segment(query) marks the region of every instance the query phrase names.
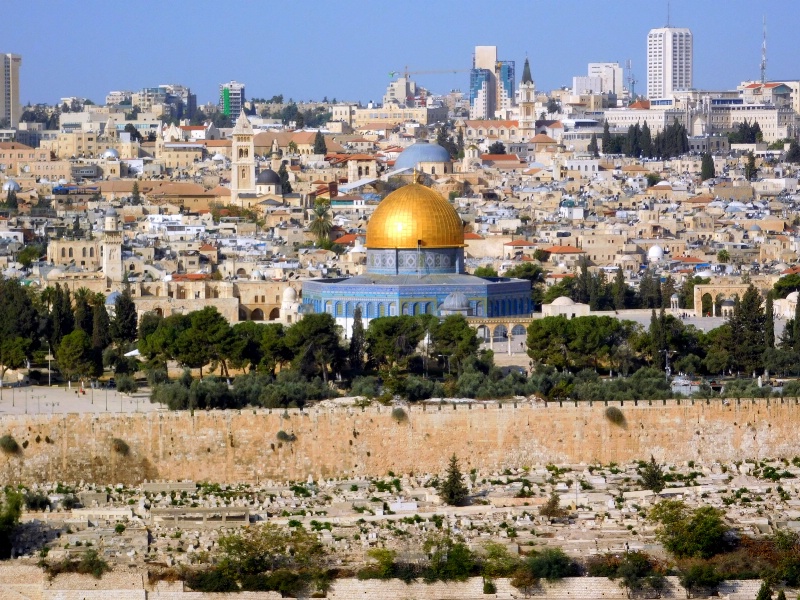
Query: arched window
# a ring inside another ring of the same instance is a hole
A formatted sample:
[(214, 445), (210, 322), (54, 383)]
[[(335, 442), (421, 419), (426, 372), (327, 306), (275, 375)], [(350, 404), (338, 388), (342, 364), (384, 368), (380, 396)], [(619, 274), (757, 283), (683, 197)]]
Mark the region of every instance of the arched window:
[(94, 249), (95, 248), (91, 247), (89, 249), (89, 257), (93, 258), (95, 255)]
[(68, 257), (71, 258), (73, 257), (73, 249), (71, 248), (69, 248), (68, 253)]
[(84, 246), (84, 248), (82, 248), (82, 256), (83, 258), (87, 257), (87, 250)]
[(65, 248), (61, 248), (61, 258), (65, 258), (66, 254), (66, 250)]

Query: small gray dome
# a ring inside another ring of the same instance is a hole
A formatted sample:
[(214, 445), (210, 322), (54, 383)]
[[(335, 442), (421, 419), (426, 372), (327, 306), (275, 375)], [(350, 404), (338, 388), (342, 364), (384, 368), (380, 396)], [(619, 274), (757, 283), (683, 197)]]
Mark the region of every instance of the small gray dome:
[(119, 158), (119, 152), (116, 150), (112, 148), (108, 148), (101, 154), (102, 158), (115, 160)]
[(113, 206), (109, 206), (109, 207), (105, 212), (105, 216), (108, 217), (115, 217), (117, 216), (117, 212)]
[(280, 177), (275, 171), (270, 168), (268, 168), (260, 172), (256, 180), (256, 184), (261, 185), (279, 185), (281, 182)]
[(431, 143), (426, 140), (421, 140), (406, 148), (397, 158), (394, 165), (394, 169), (412, 168), (416, 168), (419, 163), (424, 162), (447, 162), (451, 161), (448, 151), (436, 143)]
[(447, 311), (463, 311), (469, 309), (469, 303), (465, 295), (461, 292), (456, 291), (449, 294), (445, 299), (441, 307), (442, 310)]
[(117, 298), (121, 296), (120, 292), (115, 291), (108, 295), (108, 296), (105, 301), (105, 305), (110, 306), (115, 305)]
[(9, 179), (6, 183), (3, 184), (2, 190), (5, 192), (13, 191), (14, 192), (19, 192), (21, 189), (20, 185), (13, 179)]

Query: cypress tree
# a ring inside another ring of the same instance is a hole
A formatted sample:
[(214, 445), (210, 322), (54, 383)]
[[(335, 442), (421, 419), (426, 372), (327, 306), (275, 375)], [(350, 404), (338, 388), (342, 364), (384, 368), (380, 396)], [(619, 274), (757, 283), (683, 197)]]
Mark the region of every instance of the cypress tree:
[(587, 149), (595, 158), (599, 156), (599, 152), (597, 142), (597, 137), (595, 133), (592, 133), (589, 144)]
[(614, 281), (612, 285), (612, 293), (615, 310), (622, 310), (625, 308), (626, 292), (626, 287), (624, 274), (622, 268), (619, 268), (616, 273)]
[(705, 181), (714, 177), (715, 177), (715, 170), (713, 158), (709, 153), (704, 153), (702, 157), (701, 166), (701, 180)]
[(132, 299), (130, 291), (130, 286), (126, 283), (122, 293), (117, 298), (115, 304), (115, 313), (113, 321), (111, 323), (111, 338), (118, 344), (129, 342), (136, 340), (138, 320), (135, 305)]
[(362, 311), (360, 306), (357, 306), (354, 312), (352, 333), (349, 350), (349, 359), (352, 370), (360, 371), (363, 366), (363, 359), (366, 345), (365, 340), (365, 333), (362, 318)]
[(792, 337), (793, 345), (792, 349), (796, 351), (796, 352), (800, 352), (800, 299), (796, 305), (794, 316), (793, 325)]
[(460, 470), (457, 457), (454, 453), (450, 460), (445, 479), (441, 484), (438, 491), (442, 501), (449, 505), (458, 506), (464, 503), (467, 497), (468, 491), (464, 483), (462, 474)]
[(327, 153), (327, 149), (325, 140), (323, 134), (318, 130), (315, 136), (313, 150), (313, 154), (319, 154), (323, 155)]
[(611, 138), (610, 129), (608, 121), (604, 122), (602, 137), (602, 147), (604, 154), (609, 154), (612, 146), (612, 142)]
[(774, 314), (772, 293), (770, 292), (767, 296), (765, 308), (765, 348), (768, 349), (774, 348), (775, 344), (774, 327)]

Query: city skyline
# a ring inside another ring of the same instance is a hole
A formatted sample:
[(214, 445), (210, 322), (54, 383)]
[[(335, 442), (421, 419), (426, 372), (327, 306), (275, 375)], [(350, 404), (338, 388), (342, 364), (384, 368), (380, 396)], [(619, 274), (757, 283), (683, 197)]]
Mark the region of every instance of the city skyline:
[[(56, 103), (60, 97), (85, 96), (100, 104), (109, 90), (133, 90), (164, 83), (181, 83), (197, 94), (198, 104), (218, 101), (220, 83), (235, 80), (245, 84), (249, 98), (281, 94), (296, 101), (327, 98), (379, 102), (390, 80), (390, 70), (453, 70), (459, 73), (414, 76), (417, 83), (439, 94), (455, 88), (467, 93), (474, 46), (496, 44), (500, 57), (522, 64), (528, 56), (537, 90), (546, 91), (571, 84), (573, 76), (585, 74), (589, 62), (632, 62), (638, 90), (645, 91), (647, 31), (667, 25), (667, 2), (636, 3), (623, 0), (599, 12), (594, 3), (573, 1), (507, 2), (488, 11), (476, 2), (426, 4), (411, 0), (398, 13), (387, 16), (384, 8), (355, 0), (313, 10), (313, 20), (303, 21), (294, 4), (282, 3), (259, 5), (234, 2), (225, 13), (231, 17), (229, 23), (213, 17), (216, 6), (208, 1), (164, 6), (148, 0), (139, 4), (139, 15), (153, 14), (152, 24), (135, 29), (130, 23), (142, 23), (112, 5), (92, 0), (82, 3), (80, 12), (71, 5), (48, 0), (25, 2), (10, 0), (8, 8), (18, 25), (5, 32), (1, 52), (22, 55), (20, 103)], [(746, 0), (695, 5), (688, 0), (671, 0), (670, 25), (689, 28), (694, 36), (694, 87), (701, 89), (732, 89), (742, 81), (759, 79), (762, 37), (762, 15), (767, 19), (767, 79), (800, 78), (800, 69), (793, 63), (792, 32), (800, 26), (800, 16), (790, 0), (777, 0), (754, 9)], [(33, 25), (43, 14), (60, 26), (55, 34)]]

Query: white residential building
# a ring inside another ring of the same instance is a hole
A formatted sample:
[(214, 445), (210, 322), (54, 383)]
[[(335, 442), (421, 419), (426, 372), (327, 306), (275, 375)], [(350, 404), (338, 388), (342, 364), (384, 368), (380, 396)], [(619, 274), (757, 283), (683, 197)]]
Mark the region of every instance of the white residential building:
[(650, 30), (647, 40), (647, 97), (652, 99), (669, 97), (675, 91), (688, 90), (692, 88), (693, 58), (693, 39), (691, 31), (687, 28), (664, 27)]

